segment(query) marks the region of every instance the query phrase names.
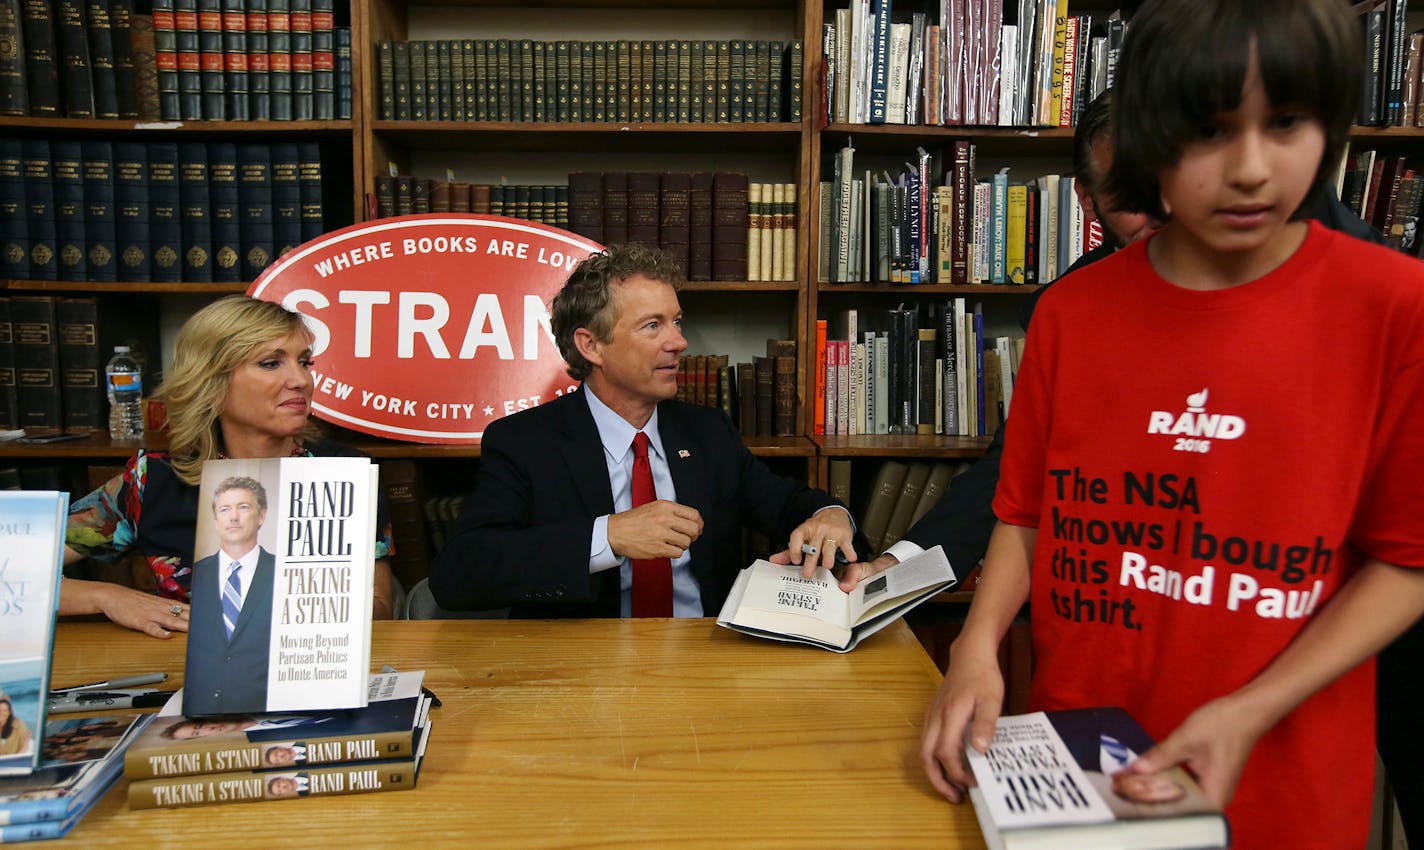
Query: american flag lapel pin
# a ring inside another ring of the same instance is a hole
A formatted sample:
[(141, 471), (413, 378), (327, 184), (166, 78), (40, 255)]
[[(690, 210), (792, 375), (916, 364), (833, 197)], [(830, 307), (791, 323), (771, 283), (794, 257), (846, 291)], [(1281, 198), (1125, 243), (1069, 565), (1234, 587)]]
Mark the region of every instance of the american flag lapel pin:
[(683, 459), (690, 458), (691, 452), (686, 449), (682, 449), (678, 451), (678, 456)]

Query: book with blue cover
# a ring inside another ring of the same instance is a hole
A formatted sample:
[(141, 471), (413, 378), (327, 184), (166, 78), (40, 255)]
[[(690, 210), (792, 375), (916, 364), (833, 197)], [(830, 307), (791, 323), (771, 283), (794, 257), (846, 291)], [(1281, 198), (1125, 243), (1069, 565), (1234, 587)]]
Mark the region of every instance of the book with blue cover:
[(154, 715), (107, 715), (88, 717), (68, 717), (47, 723), (44, 728), (41, 768), (26, 776), (0, 779), (0, 844), (62, 837), (85, 816), (121, 775), (125, 750), (153, 721)]
[(39, 766), (42, 757), (36, 734), (44, 727), (63, 550), (63, 530), (68, 508), (68, 493), (47, 491), (0, 491), (0, 634), (7, 636), (0, 644), (0, 776), (29, 774)]

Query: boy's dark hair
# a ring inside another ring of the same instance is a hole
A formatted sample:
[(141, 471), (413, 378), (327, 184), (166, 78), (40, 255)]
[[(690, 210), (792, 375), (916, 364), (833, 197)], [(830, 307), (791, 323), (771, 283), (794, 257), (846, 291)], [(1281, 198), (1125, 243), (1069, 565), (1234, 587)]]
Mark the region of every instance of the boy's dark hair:
[(612, 306), (612, 285), (637, 275), (679, 287), (683, 281), (683, 273), (670, 255), (658, 248), (635, 243), (610, 246), (603, 252), (589, 256), (575, 268), (551, 304), (551, 327), (558, 348), (567, 365), (567, 373), (576, 380), (584, 380), (592, 371), (592, 366), (577, 349), (573, 335), (581, 327), (587, 328), (598, 340), (608, 341), (616, 318)]
[(1090, 192), (1099, 189), (1106, 176), (1095, 169), (1091, 155), (1093, 146), (1109, 137), (1111, 127), (1112, 89), (1106, 89), (1084, 107), (1076, 126), (1073, 142), (1073, 163), (1074, 175)]
[(1157, 173), (1179, 160), (1183, 145), (1192, 140), (1219, 115), (1238, 108), (1253, 46), (1266, 93), (1273, 107), (1299, 107), (1320, 121), (1326, 136), (1325, 152), (1305, 204), (1314, 198), (1342, 155), (1356, 110), (1363, 71), (1363, 49), (1358, 22), (1353, 19), (1344, 0), (1149, 0), (1132, 20), (1117, 69), (1112, 116), (1114, 155), (1105, 188), (1118, 209), (1143, 212), (1165, 221)]

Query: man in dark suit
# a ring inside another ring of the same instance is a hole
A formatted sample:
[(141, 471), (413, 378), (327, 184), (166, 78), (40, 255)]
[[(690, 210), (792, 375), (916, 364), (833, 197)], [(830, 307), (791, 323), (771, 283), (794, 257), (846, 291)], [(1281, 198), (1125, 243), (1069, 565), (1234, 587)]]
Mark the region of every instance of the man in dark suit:
[(267, 675), (275, 557), (257, 544), (257, 533), (265, 519), (267, 500), (265, 488), (251, 477), (229, 477), (218, 483), (213, 496), (214, 522), (221, 544), (219, 551), (194, 563), (191, 603), (192, 609), (185, 677), (183, 714), (190, 716), (262, 712), (266, 710)]
[(552, 329), (571, 376), (584, 382), (579, 390), (490, 424), (483, 437), (481, 464), (472, 496), (449, 541), (431, 566), (430, 587), (439, 605), (456, 611), (509, 607), (514, 617), (716, 616), (739, 569), (746, 566), (742, 553), (742, 526), (750, 524), (776, 541), (787, 541), (789, 558), (809, 571), (815, 562), (831, 566), (837, 549), (854, 560), (851, 517), (825, 493), (775, 475), (747, 450), (729, 419), (720, 410), (676, 402), (678, 356), (687, 348), (675, 286), (681, 274), (668, 256), (656, 249), (629, 244), (591, 257), (577, 267), (552, 304)]

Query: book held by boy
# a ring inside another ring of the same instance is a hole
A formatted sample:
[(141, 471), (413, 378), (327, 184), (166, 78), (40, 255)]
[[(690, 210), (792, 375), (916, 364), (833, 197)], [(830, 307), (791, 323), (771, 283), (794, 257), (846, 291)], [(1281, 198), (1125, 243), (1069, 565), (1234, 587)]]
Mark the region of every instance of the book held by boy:
[(827, 570), (819, 567), (811, 579), (803, 579), (800, 565), (782, 566), (759, 560), (740, 572), (718, 617), (717, 624), (751, 635), (787, 642), (803, 643), (839, 652), (847, 652), (909, 610), (939, 592), (953, 587), (957, 581), (941, 547), (936, 546), (865, 580), (849, 593), (840, 589), (838, 580)]
[(1197, 783), (1180, 767), (1147, 776), (1121, 772), (1154, 742), (1122, 708), (1107, 707), (1044, 712), (1000, 717), (987, 754), (967, 747), (968, 761), (978, 784), (969, 793), (990, 850), (1064, 850), (1111, 847), (1121, 850), (1154, 850), (1158, 848), (1220, 848), (1229, 844), (1229, 828), (1224, 814), (1205, 797)]
[(271, 767), (410, 758), (414, 755), (416, 732), (429, 708), (429, 697), (422, 694), (423, 671), (373, 674), (369, 678), (367, 706), (359, 708), (308, 714), (268, 714), (236, 715), (220, 718), (191, 718), (181, 715), (182, 697), (176, 693), (157, 716), (158, 720), (127, 752), (124, 769), (126, 777), (137, 780)]
[(0, 635), (5, 636), (0, 642), (0, 776), (29, 774), (42, 763), (38, 735), (44, 727), (47, 707), (48, 684), (62, 562), (63, 536), (68, 506), (68, 493), (45, 491), (0, 491)]
[(201, 476), (182, 713), (193, 716), (350, 708), (365, 706), (369, 666), (378, 467), (366, 458), (227, 459), (206, 462)]

